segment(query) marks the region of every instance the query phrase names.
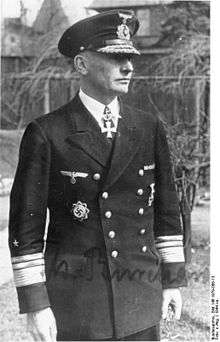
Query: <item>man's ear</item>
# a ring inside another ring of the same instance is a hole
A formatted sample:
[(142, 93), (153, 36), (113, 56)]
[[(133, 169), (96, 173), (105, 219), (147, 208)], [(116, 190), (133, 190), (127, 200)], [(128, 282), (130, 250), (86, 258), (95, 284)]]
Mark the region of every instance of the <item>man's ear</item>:
[(77, 71), (82, 75), (86, 75), (88, 72), (88, 61), (85, 55), (83, 54), (79, 54), (74, 57), (74, 64), (76, 71)]

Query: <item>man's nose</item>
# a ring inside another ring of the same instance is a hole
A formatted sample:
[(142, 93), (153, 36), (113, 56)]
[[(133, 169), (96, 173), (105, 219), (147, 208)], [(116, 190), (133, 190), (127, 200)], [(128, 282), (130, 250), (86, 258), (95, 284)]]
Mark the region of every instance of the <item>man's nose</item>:
[(133, 64), (129, 59), (125, 59), (125, 61), (124, 59), (121, 65), (121, 71), (122, 73), (127, 75), (128, 74), (133, 72), (134, 68), (133, 69)]

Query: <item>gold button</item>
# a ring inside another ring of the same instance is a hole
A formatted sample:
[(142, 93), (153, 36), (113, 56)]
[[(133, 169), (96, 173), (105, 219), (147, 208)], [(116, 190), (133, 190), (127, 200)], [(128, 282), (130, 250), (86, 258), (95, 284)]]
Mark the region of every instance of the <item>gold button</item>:
[(144, 176), (144, 171), (145, 170), (141, 169), (140, 168), (139, 173), (140, 176)]
[(144, 209), (143, 208), (139, 208), (139, 212), (138, 210), (139, 215), (143, 215), (144, 213)]
[(108, 197), (108, 192), (103, 192), (102, 194), (102, 198), (105, 199), (109, 198)]
[(141, 228), (143, 229), (140, 229), (140, 234), (143, 235), (146, 233), (146, 229), (145, 228)]
[(114, 238), (116, 234), (115, 235), (115, 231), (111, 230), (113, 231), (109, 231), (108, 235), (112, 240)]
[(116, 258), (118, 255), (118, 251), (114, 250), (111, 252), (111, 256), (114, 258)]
[(144, 254), (147, 250), (147, 246), (143, 246), (142, 248), (142, 252), (144, 252)]
[(110, 218), (112, 215), (111, 211), (106, 211), (105, 213), (105, 217), (108, 218)]
[(137, 194), (141, 196), (142, 194), (143, 196), (144, 190), (142, 189), (138, 189), (137, 192)]
[(100, 180), (101, 177), (99, 173), (95, 173), (93, 176), (93, 179), (96, 180)]

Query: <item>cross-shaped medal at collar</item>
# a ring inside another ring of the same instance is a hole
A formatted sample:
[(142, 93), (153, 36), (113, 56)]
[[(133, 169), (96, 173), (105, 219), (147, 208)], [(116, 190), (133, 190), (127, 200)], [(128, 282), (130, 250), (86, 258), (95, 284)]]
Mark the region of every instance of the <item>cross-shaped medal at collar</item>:
[(113, 119), (114, 117), (108, 106), (106, 106), (103, 113), (102, 119), (102, 123), (103, 125), (101, 129), (102, 131), (102, 133), (107, 133), (107, 138), (113, 138), (112, 133), (116, 133), (116, 128)]

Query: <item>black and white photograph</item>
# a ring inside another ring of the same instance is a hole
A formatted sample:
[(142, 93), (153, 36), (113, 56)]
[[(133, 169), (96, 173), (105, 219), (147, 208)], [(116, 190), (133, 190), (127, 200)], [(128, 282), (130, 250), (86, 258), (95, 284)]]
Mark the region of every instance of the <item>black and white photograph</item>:
[(214, 1), (177, 0), (1, 0), (1, 103), (0, 128), (0, 340), (4, 342), (107, 341), (200, 341), (219, 340), (220, 334), (217, 261), (216, 246), (218, 237), (212, 234), (210, 244), (210, 227), (213, 197), (218, 202), (217, 182), (211, 197), (210, 188), (210, 128), (214, 129), (210, 122), (210, 53), (210, 11)]

